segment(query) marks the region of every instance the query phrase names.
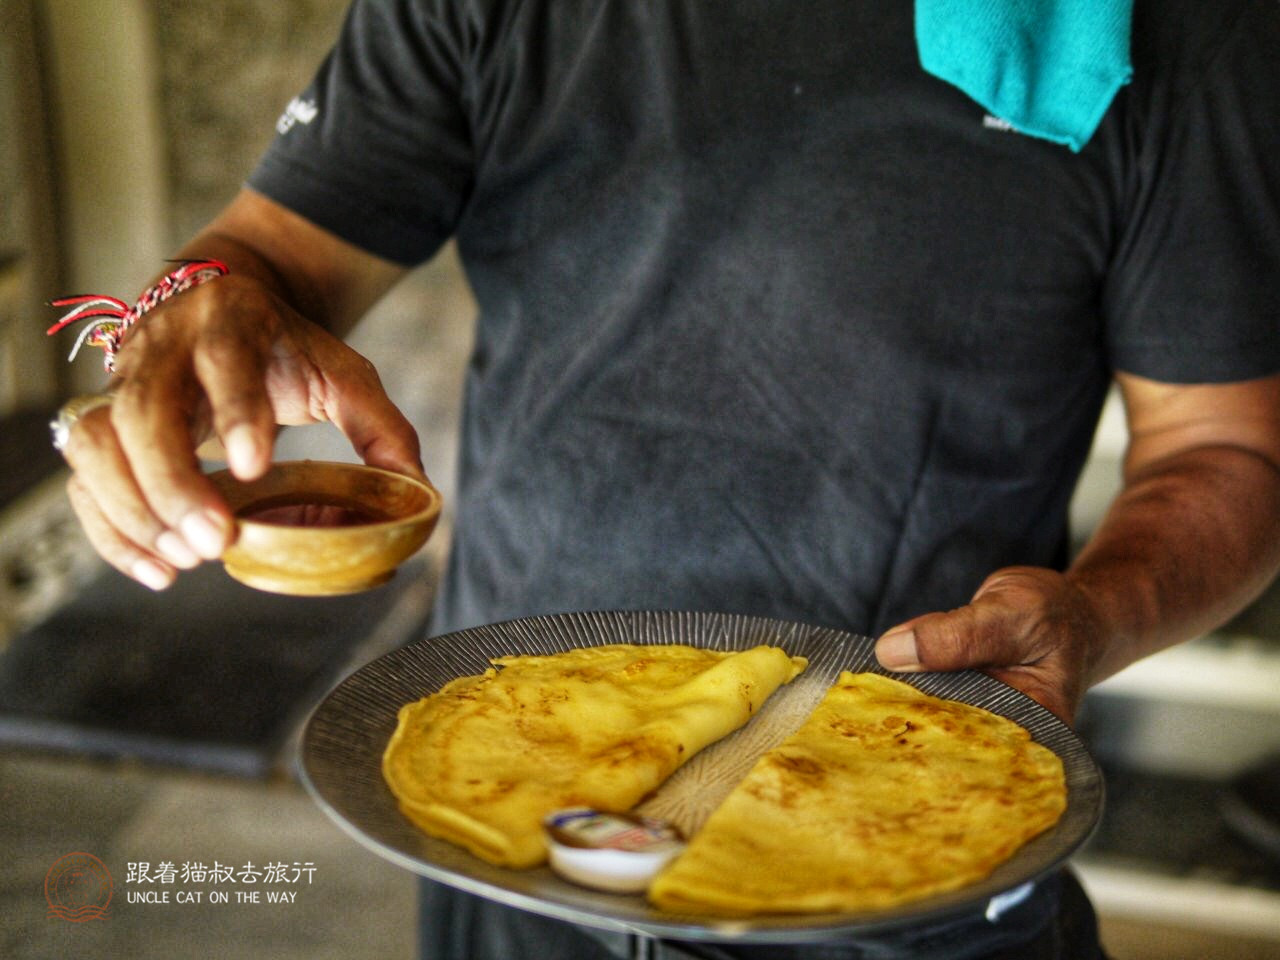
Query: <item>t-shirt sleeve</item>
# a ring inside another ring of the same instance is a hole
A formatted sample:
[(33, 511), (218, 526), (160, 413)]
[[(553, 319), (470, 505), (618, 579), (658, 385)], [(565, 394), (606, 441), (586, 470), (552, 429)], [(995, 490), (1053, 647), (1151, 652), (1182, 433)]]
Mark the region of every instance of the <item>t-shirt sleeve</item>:
[(1169, 71), (1175, 80), (1150, 92), (1147, 102), (1134, 101), (1132, 129), (1136, 156), (1109, 278), (1103, 293), (1110, 361), (1115, 368), (1165, 382), (1227, 382), (1280, 372), (1280, 132), (1280, 4), (1252, 1), (1197, 54), (1180, 51), (1186, 71)]
[(359, 247), (398, 263), (413, 264), (429, 258), (453, 233), (470, 188), (474, 163), (467, 120), (464, 112), (466, 15), (463, 3), (440, 0), (355, 0), (349, 11), (342, 32), (308, 88), (291, 101), (277, 123), (277, 135), (250, 176), (249, 186)]

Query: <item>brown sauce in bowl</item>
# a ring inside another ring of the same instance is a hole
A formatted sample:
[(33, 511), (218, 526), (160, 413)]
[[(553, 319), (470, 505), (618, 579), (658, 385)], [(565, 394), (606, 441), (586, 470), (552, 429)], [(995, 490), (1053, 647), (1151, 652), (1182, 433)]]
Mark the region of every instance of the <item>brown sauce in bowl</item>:
[(304, 494), (280, 496), (257, 501), (237, 510), (236, 517), (253, 522), (281, 526), (324, 528), (350, 527), (382, 523), (395, 519), (392, 515), (370, 508), (367, 504), (321, 494), (309, 495)]

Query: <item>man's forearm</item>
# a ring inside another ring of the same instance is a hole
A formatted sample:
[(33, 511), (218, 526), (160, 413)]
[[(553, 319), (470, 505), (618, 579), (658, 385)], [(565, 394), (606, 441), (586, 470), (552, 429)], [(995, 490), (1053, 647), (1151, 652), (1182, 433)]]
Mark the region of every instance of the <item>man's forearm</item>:
[(356, 248), (247, 188), (213, 221), (182, 248), (179, 258), (215, 258), (227, 263), (235, 275), (254, 278), (302, 316), (342, 338), (371, 307), (402, 276), (406, 269)]
[(1254, 451), (1230, 446), (1210, 446), (1181, 452), (1145, 467), (1131, 477), (1092, 537), (1066, 575), (1092, 602), (1107, 631), (1089, 656), (1088, 683), (1095, 683), (1142, 657), (1214, 629), (1253, 601), (1280, 571), (1280, 470), (1270, 459)]
[(174, 259), (215, 259), (227, 264), (231, 273), (239, 277), (247, 277), (256, 280), (299, 312), (324, 325), (324, 316), (313, 316), (319, 304), (306, 302), (318, 298), (306, 296), (305, 289), (296, 289), (299, 285), (295, 280), (291, 282), (267, 253), (243, 239), (215, 229), (205, 229), (187, 242)]

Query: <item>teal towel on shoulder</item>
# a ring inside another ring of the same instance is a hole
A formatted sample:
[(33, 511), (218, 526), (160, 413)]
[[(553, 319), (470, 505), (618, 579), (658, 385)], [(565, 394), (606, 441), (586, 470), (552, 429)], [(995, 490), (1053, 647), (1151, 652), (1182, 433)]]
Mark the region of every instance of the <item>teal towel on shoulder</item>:
[(956, 86), (991, 113), (1020, 132), (1063, 144), (1078, 152), (1092, 136), (1118, 90), (1131, 79), (1130, 42), (1132, 0), (915, 0), (916, 35), (921, 65), (928, 72)]

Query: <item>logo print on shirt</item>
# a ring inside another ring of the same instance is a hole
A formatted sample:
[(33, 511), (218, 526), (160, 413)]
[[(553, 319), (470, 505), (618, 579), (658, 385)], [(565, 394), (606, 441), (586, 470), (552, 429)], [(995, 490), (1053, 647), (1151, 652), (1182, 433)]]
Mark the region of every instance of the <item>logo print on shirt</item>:
[(295, 97), (289, 103), (279, 118), (276, 124), (276, 131), (280, 134), (286, 134), (297, 122), (305, 125), (310, 124), (318, 114), (318, 106), (314, 100), (305, 100)]
[(1015, 127), (1009, 122), (1003, 119), (987, 113), (983, 118), (983, 128), (1007, 132), (1015, 131)]

